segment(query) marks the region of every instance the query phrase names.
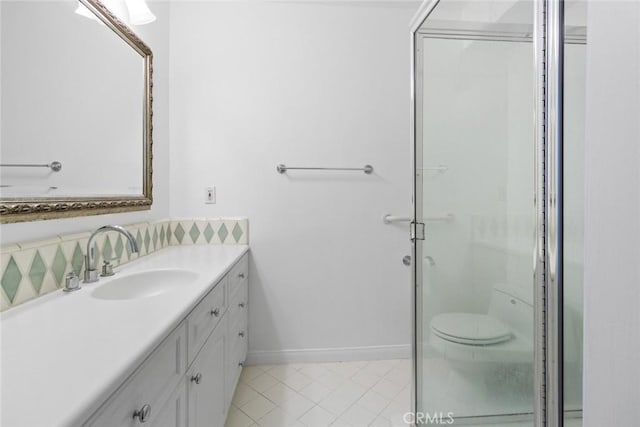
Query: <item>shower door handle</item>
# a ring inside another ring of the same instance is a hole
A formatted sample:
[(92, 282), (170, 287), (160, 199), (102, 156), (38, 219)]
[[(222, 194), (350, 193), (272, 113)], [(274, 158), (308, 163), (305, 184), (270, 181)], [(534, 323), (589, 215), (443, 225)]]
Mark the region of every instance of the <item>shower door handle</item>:
[(406, 266), (410, 266), (412, 262), (412, 257), (409, 255), (405, 255), (402, 260), (403, 264)]

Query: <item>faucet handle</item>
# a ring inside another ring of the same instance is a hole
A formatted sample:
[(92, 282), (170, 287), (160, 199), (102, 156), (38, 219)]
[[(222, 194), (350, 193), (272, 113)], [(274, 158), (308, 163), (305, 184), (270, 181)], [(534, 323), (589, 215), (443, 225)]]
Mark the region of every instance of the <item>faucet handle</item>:
[(106, 259), (103, 262), (101, 277), (105, 277), (112, 276), (116, 273), (113, 270), (113, 264), (110, 262), (119, 258), (115, 257), (112, 257), (114, 258)]
[(65, 276), (65, 285), (64, 292), (70, 292), (75, 291), (81, 289), (79, 285), (80, 281), (78, 275), (73, 271), (72, 271)]

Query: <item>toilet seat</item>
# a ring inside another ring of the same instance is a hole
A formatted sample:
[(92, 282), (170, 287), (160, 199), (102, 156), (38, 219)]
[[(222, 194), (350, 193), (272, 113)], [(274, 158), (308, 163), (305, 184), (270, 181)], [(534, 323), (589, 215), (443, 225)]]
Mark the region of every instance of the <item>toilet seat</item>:
[(431, 322), (431, 329), (436, 335), (445, 340), (457, 343), (471, 345), (488, 345), (501, 343), (512, 339), (512, 333), (509, 327), (499, 320), (486, 314), (468, 313), (444, 313), (434, 317)]

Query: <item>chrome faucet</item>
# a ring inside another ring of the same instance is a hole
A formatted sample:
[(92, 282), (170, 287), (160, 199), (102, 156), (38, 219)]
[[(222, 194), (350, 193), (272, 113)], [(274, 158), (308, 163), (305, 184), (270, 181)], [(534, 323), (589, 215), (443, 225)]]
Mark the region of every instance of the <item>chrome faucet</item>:
[(106, 225), (97, 229), (90, 237), (87, 243), (87, 249), (85, 259), (84, 283), (90, 283), (98, 281), (99, 278), (96, 266), (96, 258), (94, 251), (93, 243), (97, 234), (108, 231), (115, 231), (124, 235), (127, 239), (133, 254), (139, 252), (138, 245), (133, 235), (121, 226), (113, 225)]

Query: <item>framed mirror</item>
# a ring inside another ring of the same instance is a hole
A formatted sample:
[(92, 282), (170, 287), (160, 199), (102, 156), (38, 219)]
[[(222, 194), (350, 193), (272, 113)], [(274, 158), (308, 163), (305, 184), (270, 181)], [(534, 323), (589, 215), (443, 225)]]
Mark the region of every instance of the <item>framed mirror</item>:
[(98, 0), (59, 0), (39, 2), (5, 0), (0, 3), (0, 42), (1, 48), (0, 99), (0, 222), (4, 223), (112, 213), (150, 209), (152, 202), (152, 50), (111, 11)]

